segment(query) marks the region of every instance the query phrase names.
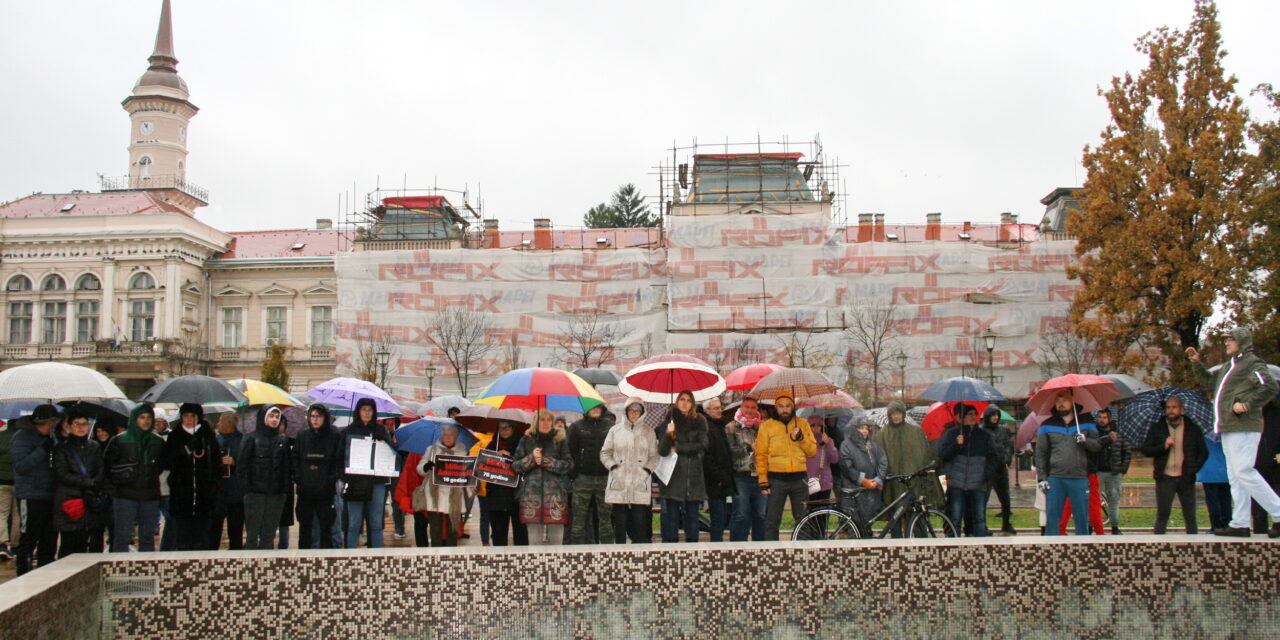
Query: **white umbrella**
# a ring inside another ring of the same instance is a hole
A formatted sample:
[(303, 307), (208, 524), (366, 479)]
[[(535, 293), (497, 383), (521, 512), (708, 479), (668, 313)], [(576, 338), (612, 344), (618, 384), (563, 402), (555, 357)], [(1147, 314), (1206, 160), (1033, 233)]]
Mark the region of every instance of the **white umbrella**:
[(16, 367), (0, 372), (0, 402), (33, 401), (41, 402), (98, 401), (109, 399), (126, 399), (122, 391), (102, 373), (86, 367), (56, 362), (41, 362)]

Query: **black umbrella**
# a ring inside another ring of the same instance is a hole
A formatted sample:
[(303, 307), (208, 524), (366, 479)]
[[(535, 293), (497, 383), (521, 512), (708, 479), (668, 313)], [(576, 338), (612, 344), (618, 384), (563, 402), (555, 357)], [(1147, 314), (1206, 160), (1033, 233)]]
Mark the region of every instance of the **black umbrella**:
[(600, 368), (580, 368), (573, 371), (574, 374), (593, 386), (602, 385), (616, 386), (623, 380), (622, 376), (615, 372)]
[(95, 424), (107, 424), (117, 429), (124, 429), (128, 423), (128, 414), (137, 404), (129, 400), (110, 399), (97, 402), (64, 402), (59, 404), (67, 411), (75, 410), (91, 418)]
[(138, 400), (155, 403), (187, 403), (233, 405), (239, 406), (248, 402), (247, 397), (223, 380), (207, 376), (193, 374), (170, 379), (159, 383), (147, 390)]

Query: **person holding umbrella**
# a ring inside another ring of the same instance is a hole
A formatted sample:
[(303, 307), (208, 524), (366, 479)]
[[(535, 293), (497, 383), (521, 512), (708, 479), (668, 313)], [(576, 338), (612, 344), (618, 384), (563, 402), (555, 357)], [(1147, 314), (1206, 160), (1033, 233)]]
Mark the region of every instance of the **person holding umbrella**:
[(467, 456), (468, 449), (458, 441), (459, 427), (456, 423), (444, 423), (440, 429), (440, 440), (432, 445), (426, 452), (416, 466), (416, 470), (423, 483), (415, 490), (423, 493), (425, 497), (424, 509), (428, 523), (430, 543), (431, 547), (456, 546), (458, 537), (454, 534), (454, 525), (460, 518), (463, 508), (465, 489), (461, 487), (452, 487), (436, 485), (431, 480), (432, 471), (438, 456)]
[(168, 472), (167, 481), (170, 495), (169, 508), (176, 532), (175, 541), (178, 550), (203, 550), (210, 547), (209, 533), (218, 497), (217, 479), (221, 471), (220, 448), (215, 435), (204, 418), (202, 405), (194, 403), (184, 403), (179, 408), (180, 426), (171, 432), (161, 450), (161, 468)]
[[(384, 478), (368, 475), (344, 474), (343, 479), (345, 486), (343, 495), (347, 512), (346, 548), (358, 548), (361, 527), (368, 523), (368, 548), (382, 548), (384, 544), (385, 509), (387, 484)], [(350, 452), (350, 441), (361, 438), (371, 438), (391, 444), (390, 437), (386, 429), (377, 419), (376, 400), (362, 396), (356, 403), (352, 422), (344, 431), (342, 444), (344, 469), (349, 466), (347, 458)]]
[(816, 439), (808, 423), (794, 414), (795, 402), (790, 392), (778, 392), (774, 400), (775, 417), (763, 423), (756, 440), (755, 459), (762, 494), (767, 495), (766, 524), (766, 540), (777, 541), (785, 502), (790, 499), (793, 516), (797, 522), (805, 515), (804, 502), (809, 499), (807, 459), (817, 454)]
[(661, 457), (676, 452), (675, 467), (667, 483), (661, 483), (660, 494), (664, 502), (660, 519), (663, 543), (679, 543), (679, 530), (684, 528), (686, 542), (697, 542), (700, 534), (699, 511), (701, 504), (707, 498), (702, 459), (709, 445), (708, 427), (705, 418), (697, 412), (693, 393), (686, 390), (678, 393), (666, 428), (659, 433), (658, 452)]
[(21, 576), (31, 570), (34, 564), (45, 566), (55, 560), (58, 532), (55, 526), (55, 507), (54, 500), (55, 478), (51, 462), (56, 443), (54, 428), (63, 418), (54, 405), (44, 404), (36, 407), (27, 422), (12, 438), (11, 449), (15, 479), (14, 497), (18, 499), (21, 518), (20, 540), (16, 551), (17, 561), (17, 575)]
[[(527, 546), (529, 541), (527, 528), (520, 520), (517, 497), (517, 488), (490, 483), (481, 483), (482, 487), (478, 489), (480, 496), (480, 507), (488, 516), (492, 546), (507, 546), (509, 541), (516, 546)], [(471, 454), (476, 455), (481, 447), (489, 449), (506, 458), (511, 459), (520, 442), (516, 432), (515, 423), (509, 420), (497, 420), (496, 433), (487, 443), (478, 442)]]
[(1250, 499), (1254, 500), (1271, 515), (1273, 523), (1268, 532), (1269, 537), (1280, 538), (1280, 498), (1254, 466), (1262, 433), (1262, 407), (1277, 394), (1277, 384), (1266, 365), (1253, 352), (1252, 335), (1246, 328), (1232, 329), (1224, 342), (1229, 362), (1213, 375), (1203, 366), (1200, 355), (1194, 347), (1188, 348), (1186, 353), (1203, 385), (1213, 391), (1214, 422), (1213, 431), (1221, 434), (1231, 488), (1233, 504), (1232, 519), (1227, 527), (1214, 531), (1215, 535), (1250, 537)]
[(527, 526), (531, 545), (559, 545), (563, 543), (564, 526), (569, 523), (568, 504), (568, 474), (573, 470), (573, 462), (568, 449), (564, 430), (555, 427), (553, 414), (545, 409), (538, 409), (533, 418), (533, 425), (521, 439), (515, 451), (512, 469), (522, 476), (517, 494), (519, 502), (520, 521)]
[[(1056, 536), (1066, 500), (1070, 499), (1074, 505), (1087, 505), (1089, 498), (1088, 474), (1090, 456), (1102, 450), (1093, 422), (1081, 423), (1081, 408), (1075, 404), (1072, 390), (1068, 388), (1057, 391), (1053, 401), (1052, 415), (1041, 424), (1037, 433), (1035, 454), (1039, 488), (1045, 492), (1047, 514), (1046, 535)], [(1075, 517), (1075, 535), (1089, 535), (1089, 521), (1083, 512)]]
[(610, 471), (605, 500), (611, 505), (615, 544), (625, 544), (629, 536), (632, 543), (650, 543), (651, 509), (651, 473), (658, 463), (657, 443), (650, 429), (641, 422), (645, 410), (643, 401), (633, 397), (625, 405), (623, 419), (610, 428), (600, 452), (600, 461)]
[(1008, 468), (1012, 462), (1013, 454), (1013, 433), (1002, 424), (1002, 412), (997, 405), (991, 404), (984, 410), (981, 422), (982, 426), (991, 436), (998, 455), (999, 466), (991, 479), (987, 496), (988, 503), (993, 490), (1001, 504), (1000, 514), (1002, 521), (1002, 532), (1009, 535), (1016, 535), (1016, 530), (1010, 523), (1011, 513), (1011, 504)]
[(216, 550), (220, 547), (225, 524), (229, 550), (239, 550), (243, 549), (244, 519), (243, 491), (235, 472), (236, 462), (239, 458), (244, 436), (239, 430), (239, 421), (235, 412), (227, 411), (219, 416), (216, 437), (220, 450), (219, 497), (219, 506), (211, 525), (211, 546)]
[(734, 416), (734, 420), (725, 425), (733, 461), (734, 481), (735, 485), (734, 504), (730, 518), (730, 541), (746, 541), (749, 533), (753, 541), (765, 540), (766, 498), (762, 493), (756, 471), (754, 450), (759, 428), (765, 418), (760, 411), (757, 399), (748, 396), (743, 399)]
[(940, 440), (938, 452), (939, 460), (945, 464), (948, 483), (949, 516), (955, 525), (961, 526), (975, 537), (985, 537), (989, 535), (986, 519), (986, 501), (990, 479), (997, 472), (1001, 454), (988, 430), (979, 426), (976, 406), (962, 403), (955, 408), (959, 423), (946, 431)]
[(112, 438), (104, 451), (103, 462), (112, 497), (113, 521), (111, 552), (127, 552), (137, 529), (137, 551), (155, 551), (156, 532), (159, 515), (160, 489), (160, 469), (159, 460), (164, 440), (153, 433), (154, 409), (149, 403), (143, 402), (131, 409), (126, 430)]
[(343, 470), (343, 436), (333, 427), (330, 411), (321, 403), (314, 403), (307, 408), (307, 427), (298, 433), (293, 451), (293, 474), (296, 484), (296, 505), (300, 549), (309, 549), (317, 535), (320, 548), (333, 548), (333, 530), (336, 519), (334, 500), (336, 483)]
[[(101, 523), (105, 517), (103, 489), (104, 472), (100, 447), (89, 439), (89, 418), (81, 409), (68, 410), (69, 433), (56, 447), (53, 454), (53, 469), (56, 483), (53, 492), (54, 522), (61, 535), (58, 557), (62, 558), (74, 553), (101, 552)], [(96, 534), (97, 540), (91, 544), (89, 537)]]

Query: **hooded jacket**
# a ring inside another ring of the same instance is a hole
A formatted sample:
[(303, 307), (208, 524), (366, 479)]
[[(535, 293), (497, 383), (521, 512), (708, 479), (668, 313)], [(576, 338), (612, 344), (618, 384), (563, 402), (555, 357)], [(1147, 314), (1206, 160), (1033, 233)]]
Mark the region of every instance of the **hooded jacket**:
[[(994, 476), (999, 467), (1000, 453), (989, 430), (979, 425), (967, 426), (962, 424), (945, 431), (940, 440), (938, 451), (938, 459), (944, 463), (949, 489), (953, 488), (964, 491), (985, 491), (990, 478)], [(964, 444), (958, 444), (960, 435), (964, 435)]]
[(340, 433), (333, 427), (328, 409), (321, 404), (314, 404), (307, 408), (308, 417), (312, 411), (319, 411), (323, 417), (323, 424), (318, 428), (311, 427), (310, 422), (297, 433), (293, 450), (293, 474), (299, 495), (321, 497), (332, 496), (335, 491), (336, 482), (342, 471), (343, 456), (342, 445), (345, 441)]
[[(807, 459), (817, 454), (816, 439), (808, 423), (803, 419), (793, 415), (787, 423), (771, 418), (763, 423), (757, 436), (755, 447), (755, 461), (760, 485), (766, 489), (769, 485), (769, 473), (807, 474)], [(790, 430), (797, 425), (800, 430), (799, 439), (793, 438)]]
[(280, 410), (277, 405), (269, 404), (259, 408), (255, 431), (245, 437), (236, 470), (241, 486), (246, 493), (275, 494), (283, 494), (288, 491), (291, 473), (290, 446), (288, 437), (274, 428), (268, 427), (265, 423), (265, 416), (272, 409)]
[(1000, 416), (1001, 409), (993, 404), (988, 406), (983, 412), (980, 424), (992, 436), (994, 445), (997, 452), (999, 463), (1006, 467), (1011, 464), (1014, 451), (1013, 432), (998, 421), (992, 425), (989, 421), (992, 416)]
[[(1051, 477), (1073, 479), (1088, 478), (1091, 457), (1102, 449), (1096, 427), (1092, 422), (1092, 417), (1077, 404), (1074, 412), (1079, 423), (1078, 430), (1074, 420), (1070, 425), (1056, 413), (1043, 422), (1036, 435), (1035, 462), (1039, 482)], [(1085, 439), (1082, 443), (1077, 441), (1077, 433), (1084, 435)]]
[(32, 421), (24, 420), (22, 425), (12, 438), (11, 445), (11, 453), (15, 475), (14, 497), (20, 500), (52, 500), (55, 482), (51, 462), (51, 457), (56, 441), (53, 435), (56, 425), (50, 431), (50, 435), (41, 435)]
[(154, 416), (154, 411), (150, 405), (143, 403), (131, 409), (126, 429), (109, 440), (103, 456), (107, 480), (112, 495), (116, 498), (141, 501), (158, 500), (161, 494), (160, 483), (160, 458), (164, 440), (152, 431), (144, 431), (137, 426), (137, 417), (144, 413)]
[[(1102, 448), (1097, 457), (1097, 471), (1107, 473), (1126, 474), (1130, 465), (1132, 454), (1129, 444), (1123, 436), (1119, 435), (1114, 422), (1107, 426), (1096, 425), (1099, 431), (1099, 438)], [(1110, 435), (1115, 432), (1118, 436), (1113, 440)]]
[(574, 462), (575, 475), (604, 476), (608, 474), (608, 469), (602, 465), (599, 458), (601, 449), (614, 421), (607, 412), (602, 410), (600, 418), (592, 418), (588, 415), (570, 425), (567, 432), (568, 447)]
[[(1263, 428), (1262, 407), (1277, 394), (1279, 387), (1266, 366), (1253, 352), (1253, 340), (1250, 332), (1243, 328), (1236, 328), (1229, 333), (1239, 346), (1239, 352), (1228, 360), (1215, 374), (1211, 373), (1200, 363), (1194, 363), (1194, 369), (1210, 396), (1214, 407), (1215, 421), (1212, 426), (1213, 432), (1261, 432)], [(1244, 403), (1247, 412), (1237, 416), (1232, 409), (1235, 402)], [(1206, 425), (1207, 432), (1211, 426)]]
[(733, 457), (725, 427), (729, 421), (725, 415), (718, 419), (702, 413), (708, 427), (708, 447), (703, 459), (704, 483), (708, 498), (717, 499), (728, 497), (736, 493), (735, 483), (733, 477), (734, 470)]
[(171, 515), (178, 518), (207, 518), (213, 515), (217, 507), (218, 481), (221, 472), (220, 449), (215, 435), (205, 420), (200, 420), (194, 432), (189, 434), (180, 424), (171, 429), (161, 449), (161, 469), (168, 471), (167, 480), (170, 498), (169, 507)]
[[(895, 425), (890, 417), (890, 422), (876, 434), (873, 439), (884, 451), (889, 463), (889, 473), (893, 475), (911, 474), (925, 467), (935, 460), (934, 450), (922, 428), (914, 424), (905, 421)], [(944, 504), (942, 487), (934, 474), (912, 480), (912, 488), (919, 494), (925, 496), (928, 503), (933, 506), (938, 507)], [(886, 481), (884, 494), (889, 502), (895, 499), (908, 488), (902, 481)], [(889, 406), (887, 414), (892, 414), (896, 410), (906, 416), (901, 402), (896, 401)]]
[[(102, 526), (106, 518), (106, 513), (94, 513), (92, 509), (94, 498), (105, 495), (102, 449), (88, 437), (69, 436), (58, 444), (53, 455), (53, 469), (56, 483), (53, 494), (54, 522), (58, 531), (78, 531)], [(78, 499), (83, 501), (84, 515), (74, 520), (62, 507), (65, 502)]]
[(658, 452), (660, 456), (667, 456), (674, 450), (677, 454), (675, 467), (667, 484), (660, 484), (660, 494), (662, 498), (686, 502), (699, 502), (707, 499), (707, 494), (703, 469), (703, 459), (709, 445), (708, 427), (704, 417), (696, 413), (691, 417), (678, 412), (673, 409), (669, 417), (670, 422), (674, 422), (675, 434), (674, 439), (665, 427), (661, 429), (658, 441)]
[[(361, 438), (372, 438), (390, 444), (390, 437), (384, 426), (376, 420), (376, 402), (368, 398), (361, 398), (355, 405), (353, 422), (344, 430), (341, 444), (343, 469), (349, 466), (350, 440)], [(377, 476), (345, 474), (341, 477), (345, 483), (344, 496), (349, 501), (367, 501), (372, 499), (374, 484), (386, 484), (386, 479)], [(374, 419), (367, 423), (361, 421), (359, 415), (361, 406), (371, 406), (374, 410)]]
[(854, 428), (840, 446), (840, 469), (846, 489), (862, 488), (852, 498), (862, 520), (869, 521), (882, 507), (883, 493), (882, 489), (868, 489), (861, 486), (862, 480), (873, 480), (883, 487), (889, 468), (887, 456), (882, 448), (873, 441), (864, 438), (859, 430)]
[(759, 428), (763, 421), (763, 415), (758, 412), (754, 418), (747, 418), (740, 407), (735, 414), (734, 420), (726, 426), (726, 430), (733, 460), (733, 466), (735, 474), (744, 475), (752, 478), (756, 477), (754, 450)]
[[(1196, 476), (1208, 458), (1209, 453), (1204, 441), (1203, 430), (1188, 416), (1184, 415), (1182, 428), (1186, 430), (1183, 436), (1183, 461), (1181, 477), (1191, 482), (1195, 482)], [(1162, 417), (1151, 426), (1140, 450), (1144, 455), (1153, 458), (1153, 477), (1158, 480), (1165, 477), (1165, 470), (1171, 450), (1164, 446), (1172, 431), (1166, 417)]]
[[(540, 434), (535, 424), (527, 430), (516, 449), (512, 466), (513, 470), (522, 475), (517, 494), (521, 522), (525, 524), (569, 524), (569, 475), (573, 469), (573, 462), (567, 446), (567, 437), (562, 428), (554, 428), (550, 433)], [(543, 466), (535, 463), (533, 450), (542, 448)]]
[(643, 413), (639, 422), (631, 423), (626, 416), (626, 407), (639, 403), (642, 408), (644, 402), (634, 397), (623, 407), (621, 420), (610, 429), (600, 452), (600, 463), (610, 470), (605, 493), (605, 502), (609, 504), (631, 504), (648, 505), (652, 503), (651, 482), (651, 473), (658, 463), (657, 441), (651, 429), (643, 423)]

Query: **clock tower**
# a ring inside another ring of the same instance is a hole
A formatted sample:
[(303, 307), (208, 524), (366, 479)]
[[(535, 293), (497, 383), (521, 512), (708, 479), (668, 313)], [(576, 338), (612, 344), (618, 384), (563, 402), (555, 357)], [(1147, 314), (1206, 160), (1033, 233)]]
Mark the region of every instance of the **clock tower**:
[(121, 104), (130, 116), (129, 170), (127, 179), (104, 179), (103, 190), (146, 190), (190, 213), (196, 208), (207, 204), (207, 192), (187, 181), (187, 146), (189, 121), (199, 110), (190, 100), (187, 85), (175, 70), (178, 63), (174, 53), (170, 1), (163, 0), (154, 50), (149, 59), (149, 67), (136, 83), (131, 94)]

